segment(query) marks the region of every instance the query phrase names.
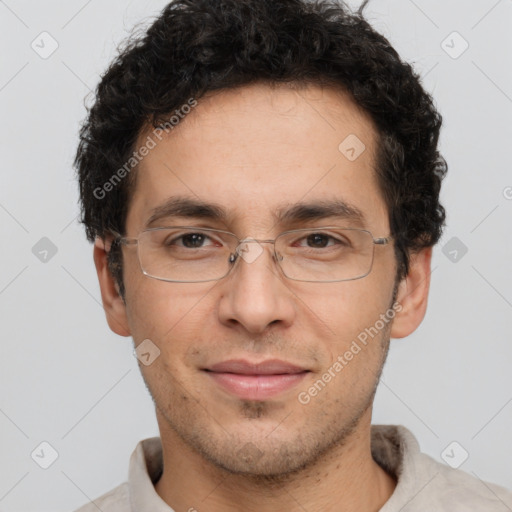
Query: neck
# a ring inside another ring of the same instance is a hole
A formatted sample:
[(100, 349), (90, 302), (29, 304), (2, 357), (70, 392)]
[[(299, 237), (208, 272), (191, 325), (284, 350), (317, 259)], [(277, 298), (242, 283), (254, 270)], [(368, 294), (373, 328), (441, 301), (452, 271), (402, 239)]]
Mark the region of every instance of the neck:
[(165, 502), (175, 510), (221, 512), (273, 512), (277, 511), (298, 512), (320, 510), (327, 512), (353, 512), (358, 511), (377, 512), (389, 498), (395, 489), (396, 481), (375, 462), (371, 455), (371, 407), (361, 419), (359, 426), (345, 441), (343, 445), (334, 448), (317, 462), (284, 480), (255, 477), (230, 473), (223, 469), (215, 466), (189, 447), (159, 418), (159, 423), (163, 449), (164, 470), (160, 479), (155, 486), (156, 491)]

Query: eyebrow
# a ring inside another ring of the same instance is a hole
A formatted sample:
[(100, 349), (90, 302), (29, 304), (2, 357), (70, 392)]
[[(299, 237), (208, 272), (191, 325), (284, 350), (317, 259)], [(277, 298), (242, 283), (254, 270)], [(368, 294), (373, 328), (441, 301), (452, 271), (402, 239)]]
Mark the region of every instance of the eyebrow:
[[(340, 199), (333, 200), (321, 200), (294, 204), (281, 207), (272, 214), (278, 224), (288, 224), (332, 218), (349, 221), (364, 226), (365, 222), (365, 217), (362, 211), (356, 207)], [(175, 217), (212, 220), (228, 224), (231, 216), (221, 205), (185, 197), (171, 197), (164, 203), (151, 210), (151, 215), (145, 224), (145, 228), (151, 227), (159, 221)]]

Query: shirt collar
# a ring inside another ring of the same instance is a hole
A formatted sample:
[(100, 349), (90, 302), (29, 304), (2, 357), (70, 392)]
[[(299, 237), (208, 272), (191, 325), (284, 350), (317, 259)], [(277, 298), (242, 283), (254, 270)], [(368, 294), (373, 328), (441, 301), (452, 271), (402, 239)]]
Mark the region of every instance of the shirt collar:
[(131, 510), (139, 512), (143, 510), (150, 510), (153, 512), (174, 512), (173, 509), (162, 500), (155, 490), (154, 485), (161, 476), (163, 465), (162, 445), (159, 436), (142, 440), (137, 446), (130, 459), (129, 472), (129, 490)]

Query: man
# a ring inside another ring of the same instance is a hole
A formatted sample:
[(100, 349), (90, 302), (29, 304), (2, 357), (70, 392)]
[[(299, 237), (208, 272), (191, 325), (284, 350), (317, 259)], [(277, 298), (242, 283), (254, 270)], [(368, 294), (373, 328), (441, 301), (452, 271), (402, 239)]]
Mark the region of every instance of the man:
[(420, 452), (414, 436), (402, 426), (371, 426), (372, 404), (391, 338), (402, 338), (413, 332), (423, 320), (427, 303), (432, 248), (439, 239), (445, 216), (438, 196), (447, 165), (437, 149), (441, 118), (410, 66), (402, 62), (385, 38), (373, 31), (360, 12), (352, 13), (341, 4), (300, 0), (183, 0), (170, 3), (142, 38), (128, 45), (101, 79), (94, 104), (83, 127), (76, 162), (80, 184), (83, 222), (91, 242), (109, 328), (120, 335), (133, 337), (143, 376), (155, 403), (160, 437), (141, 441), (131, 458), (128, 481), (79, 511), (314, 511), (504, 511), (512, 507), (512, 493), (440, 464)]

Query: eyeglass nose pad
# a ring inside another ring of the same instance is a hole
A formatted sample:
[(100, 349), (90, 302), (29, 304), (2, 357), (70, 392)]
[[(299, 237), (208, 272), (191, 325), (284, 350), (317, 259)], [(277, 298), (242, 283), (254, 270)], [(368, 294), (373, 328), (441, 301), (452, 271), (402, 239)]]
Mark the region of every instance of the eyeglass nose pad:
[[(251, 263), (258, 258), (263, 251), (263, 247), (258, 240), (254, 239), (248, 239), (241, 241), (238, 246), (233, 253), (231, 253), (228, 260), (230, 264), (234, 264), (239, 257), (240, 257), (248, 263)], [(273, 259), (279, 262), (283, 260), (283, 256), (278, 252), (274, 250), (272, 254)], [(246, 242), (256, 242), (252, 247)]]

